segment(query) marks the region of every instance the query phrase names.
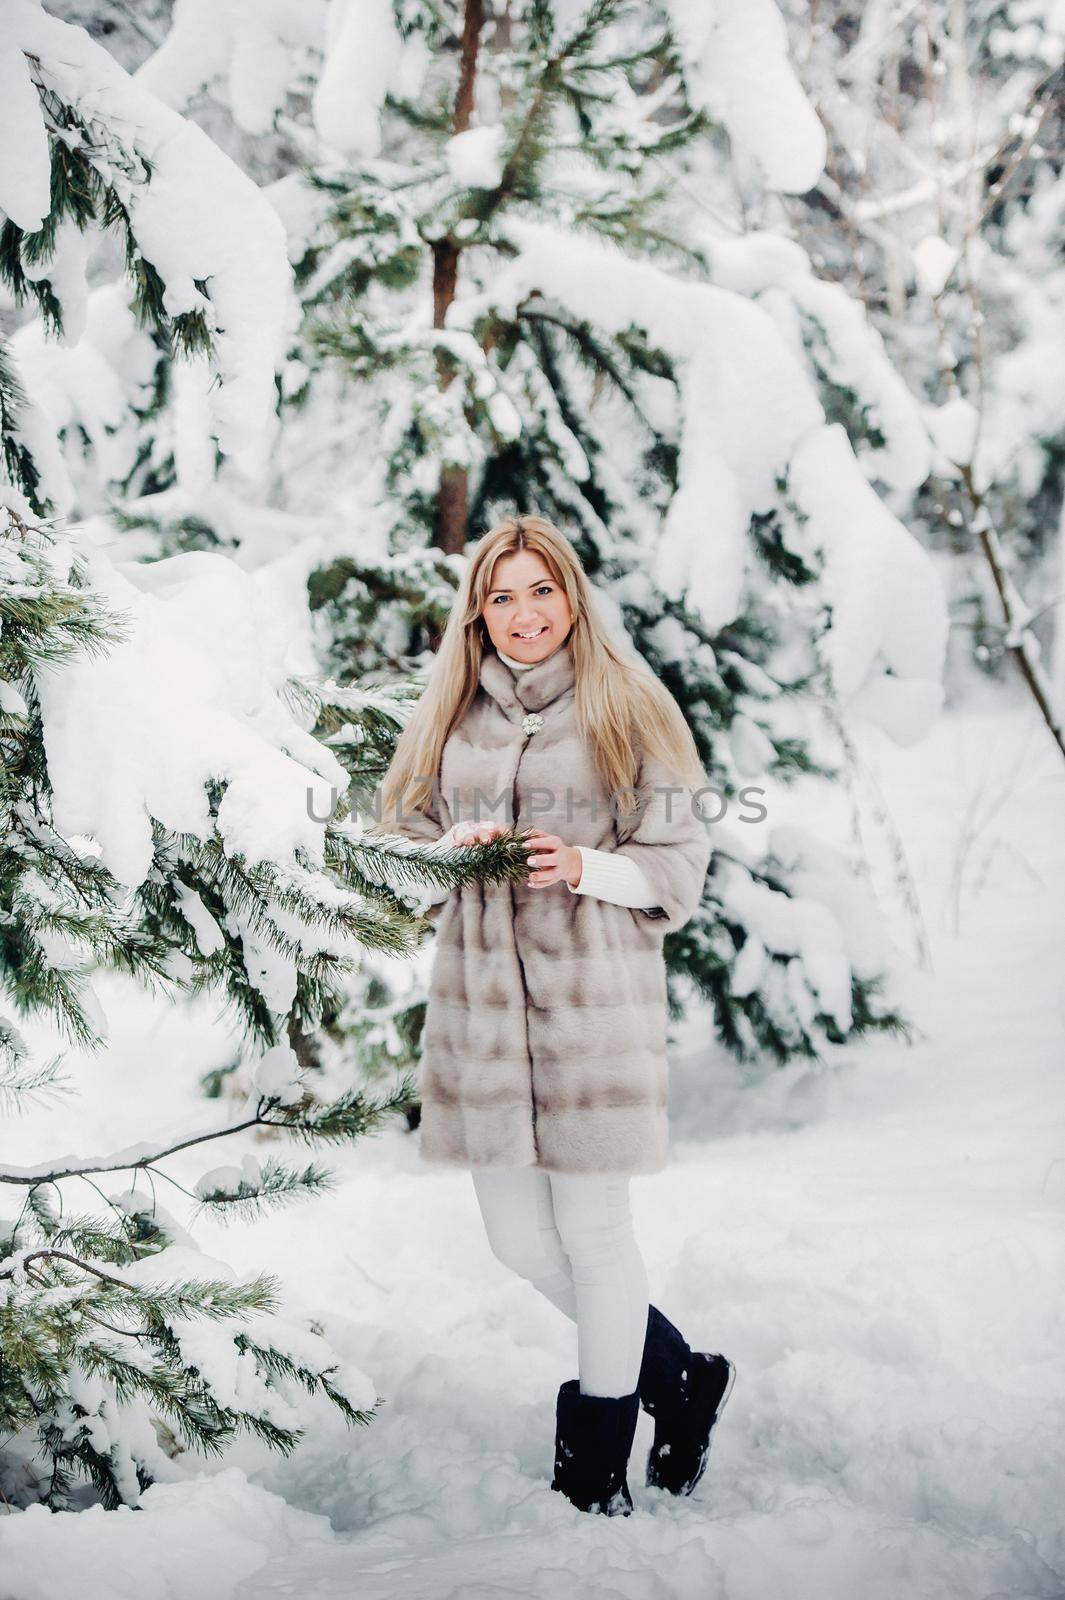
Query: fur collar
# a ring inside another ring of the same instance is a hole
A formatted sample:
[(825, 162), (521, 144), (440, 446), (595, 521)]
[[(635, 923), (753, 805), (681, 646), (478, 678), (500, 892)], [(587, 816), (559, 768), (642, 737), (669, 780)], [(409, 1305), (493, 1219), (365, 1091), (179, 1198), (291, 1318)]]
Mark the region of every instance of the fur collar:
[(485, 650), (480, 664), (479, 680), (482, 687), (500, 706), (510, 720), (519, 721), (527, 711), (540, 711), (573, 688), (575, 677), (572, 657), (567, 640), (562, 642), (550, 655), (520, 674), (514, 674), (501, 660), (493, 649)]

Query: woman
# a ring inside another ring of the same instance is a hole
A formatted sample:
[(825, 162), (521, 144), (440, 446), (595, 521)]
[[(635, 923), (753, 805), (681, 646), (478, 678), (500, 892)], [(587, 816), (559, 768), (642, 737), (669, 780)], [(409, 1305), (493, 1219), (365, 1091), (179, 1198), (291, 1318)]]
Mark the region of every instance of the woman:
[(629, 1208), (629, 1175), (661, 1169), (668, 1147), (664, 934), (685, 926), (699, 905), (711, 852), (693, 791), (707, 783), (695, 743), (677, 704), (641, 662), (620, 655), (598, 619), (589, 583), (570, 541), (546, 519), (529, 515), (505, 519), (478, 542), (456, 596), (427, 687), (399, 740), (379, 795), (380, 829), (448, 849), (520, 833), (529, 852), (526, 882), (472, 885), (439, 894), (428, 913), (437, 930), (421, 1053), (419, 1150), (424, 1159), (469, 1168), (492, 1250), (577, 1323), (579, 1374), (558, 1391), (554, 1487), (582, 1510), (627, 1515), (633, 1507), (625, 1473), (641, 1402), (656, 1422), (646, 1481), (675, 1493), (690, 1494), (705, 1468), (712, 1431), (735, 1376), (725, 1356), (692, 1351), (676, 1328), (652, 1305)]

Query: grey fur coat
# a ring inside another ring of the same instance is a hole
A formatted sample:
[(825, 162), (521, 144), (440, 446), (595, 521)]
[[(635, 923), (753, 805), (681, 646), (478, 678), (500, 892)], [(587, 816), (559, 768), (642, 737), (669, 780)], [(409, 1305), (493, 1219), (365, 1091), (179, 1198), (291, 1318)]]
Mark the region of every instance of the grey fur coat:
[(565, 642), (540, 663), (516, 676), (490, 648), (483, 657), (475, 700), (445, 743), (432, 817), (407, 809), (399, 832), (431, 843), (458, 821), (478, 819), (558, 834), (566, 843), (623, 852), (639, 862), (655, 890), (657, 905), (645, 911), (570, 892), (563, 883), (535, 889), (522, 884), (468, 885), (428, 912), (436, 931), (419, 1071), (421, 1157), (473, 1169), (534, 1166), (563, 1172), (653, 1172), (665, 1166), (668, 1144), (664, 935), (686, 925), (700, 903), (711, 852), (707, 823), (697, 814), (690, 789), (681, 789), (657, 762), (640, 754), (636, 786), (644, 798), (643, 810), (616, 817), (576, 727), (573, 659)]

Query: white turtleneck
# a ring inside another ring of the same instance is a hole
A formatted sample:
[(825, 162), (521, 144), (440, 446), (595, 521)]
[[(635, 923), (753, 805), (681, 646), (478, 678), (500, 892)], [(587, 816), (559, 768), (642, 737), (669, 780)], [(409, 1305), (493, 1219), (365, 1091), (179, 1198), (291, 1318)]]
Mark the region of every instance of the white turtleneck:
[(497, 648), (496, 653), (501, 660), (516, 674), (542, 664), (553, 654), (566, 648), (566, 640), (556, 647), (538, 662), (523, 662), (510, 657)]
[(520, 672), (529, 668), (538, 663), (528, 662), (522, 662), (514, 659), (497, 649), (497, 653), (500, 659), (514, 672)]
[[(642, 868), (629, 857), (609, 851), (577, 846), (582, 862), (581, 876), (576, 887), (566, 884), (571, 893), (591, 894), (609, 902), (633, 908), (651, 909), (656, 905), (653, 888)], [(539, 663), (516, 661), (497, 648), (498, 658), (516, 674), (526, 670)], [(432, 890), (430, 903), (435, 904), (447, 898), (451, 890)], [(452, 845), (455, 829), (463, 824), (455, 824), (440, 840), (441, 845)]]

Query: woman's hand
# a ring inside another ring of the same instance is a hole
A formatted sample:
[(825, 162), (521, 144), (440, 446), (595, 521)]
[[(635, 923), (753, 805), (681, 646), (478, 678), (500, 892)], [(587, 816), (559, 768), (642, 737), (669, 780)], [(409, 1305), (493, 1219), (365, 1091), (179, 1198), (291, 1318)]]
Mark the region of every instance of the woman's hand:
[(489, 843), (494, 838), (512, 831), (509, 827), (498, 823), (468, 821), (455, 824), (452, 830), (452, 841), (455, 846), (479, 843)]
[(565, 882), (575, 889), (579, 884), (584, 862), (578, 849), (564, 843), (559, 836), (550, 834), (538, 828), (529, 828), (524, 835), (527, 848), (535, 853), (528, 856), (529, 867), (535, 869), (526, 881), (528, 886), (533, 888), (546, 887), (559, 882)]

